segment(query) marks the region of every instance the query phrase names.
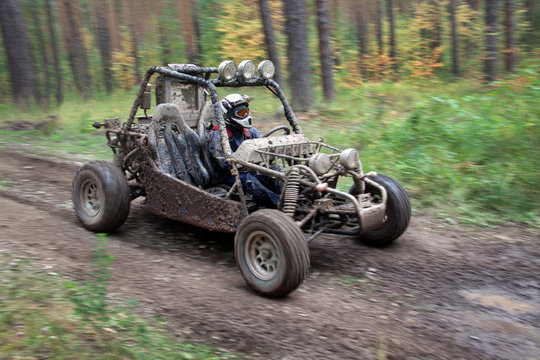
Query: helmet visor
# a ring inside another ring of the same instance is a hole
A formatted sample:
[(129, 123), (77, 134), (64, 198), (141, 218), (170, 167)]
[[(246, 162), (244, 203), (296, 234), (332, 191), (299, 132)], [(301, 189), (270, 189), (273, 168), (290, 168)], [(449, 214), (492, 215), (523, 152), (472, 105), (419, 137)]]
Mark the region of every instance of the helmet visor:
[(243, 118), (250, 114), (250, 112), (249, 108), (245, 105), (243, 106), (241, 106), (235, 109), (234, 110), (234, 116), (238, 118)]

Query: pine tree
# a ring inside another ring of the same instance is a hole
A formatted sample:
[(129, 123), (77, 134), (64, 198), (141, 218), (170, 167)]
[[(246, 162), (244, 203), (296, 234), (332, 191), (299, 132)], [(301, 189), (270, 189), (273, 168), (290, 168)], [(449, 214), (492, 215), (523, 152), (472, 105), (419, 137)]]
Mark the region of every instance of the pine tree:
[(307, 19), (304, 0), (283, 0), (286, 21), (285, 26), (287, 37), (287, 55), (290, 60), (289, 65), (289, 85), (292, 93), (291, 100), (292, 108), (298, 111), (305, 111), (313, 108), (314, 104), (312, 81), (311, 76), (309, 52), (307, 37)]
[(56, 85), (56, 89), (55, 93), (57, 106), (63, 102), (63, 97), (62, 84), (63, 86), (62, 74), (60, 66), (60, 58), (57, 38), (56, 31), (54, 27), (54, 20), (51, 5), (52, 0), (44, 0), (45, 7), (47, 19), (47, 27), (50, 38), (50, 42), (51, 50), (53, 56), (54, 70), (55, 75), (54, 77)]
[(497, 55), (498, 49), (497, 20), (498, 0), (486, 0), (486, 18), (485, 41), (486, 44), (485, 51), (484, 74), (486, 81), (491, 82), (496, 81), (498, 73), (498, 66)]
[(384, 50), (384, 46), (382, 32), (382, 13), (383, 15), (382, 8), (382, 0), (376, 0), (376, 35), (377, 39), (378, 51), (379, 55), (382, 55)]
[(505, 48), (504, 52), (505, 68), (507, 72), (514, 72), (516, 63), (516, 57), (515, 29), (514, 10), (514, 0), (504, 0), (505, 10), (504, 12), (505, 16), (504, 22), (505, 34)]
[(58, 0), (59, 18), (62, 26), (63, 32), (64, 45), (67, 51), (69, 60), (73, 75), (74, 82), (77, 89), (84, 97), (90, 96), (90, 77), (87, 54), (83, 43), (82, 30), (81, 15), (78, 1), (72, 0)]
[(195, 38), (196, 58), (195, 62), (199, 64), (202, 59), (202, 44), (200, 24), (199, 15), (199, 7), (198, 0), (191, 0), (191, 6), (193, 21), (194, 34)]
[(365, 57), (367, 53), (367, 45), (368, 41), (367, 36), (368, 36), (367, 27), (367, 8), (365, 0), (360, 0), (355, 7), (355, 13), (356, 33), (358, 41), (359, 47), (359, 53), (360, 57), (359, 61), (363, 78), (366, 74), (365, 65)]
[[(135, 79), (139, 79), (140, 75), (139, 72), (141, 67), (139, 50), (140, 46), (140, 41), (139, 34), (143, 31), (142, 27), (141, 18), (139, 15), (139, 10), (141, 6), (140, 0), (133, 1), (129, 0), (122, 0), (122, 7), (123, 23), (127, 26), (129, 33), (129, 38), (131, 53), (134, 64), (132, 71)], [(125, 51), (127, 49), (121, 47), (121, 51)], [(128, 69), (123, 70), (128, 72)]]
[(112, 58), (110, 30), (109, 26), (111, 23), (107, 18), (112, 16), (107, 16), (108, 12), (108, 7), (104, 0), (93, 0), (92, 5), (92, 16), (94, 19), (94, 30), (96, 39), (101, 57), (104, 83), (107, 93), (111, 93), (113, 89), (112, 72), (111, 68), (112, 64)]
[(336, 97), (336, 93), (334, 85), (333, 67), (332, 58), (332, 53), (330, 45), (330, 39), (328, 19), (328, 9), (326, 0), (316, 0), (317, 21), (317, 25), (319, 37), (319, 50), (323, 91), (325, 100), (331, 100)]
[(456, 13), (456, 0), (450, 0), (449, 8), (450, 10), (451, 35), (452, 53), (452, 72), (454, 75), (458, 75), (460, 70), (459, 69), (459, 62), (458, 39), (459, 37), (457, 28)]
[(38, 100), (43, 106), (48, 107), (50, 100), (49, 92), (50, 86), (50, 77), (49, 60), (47, 52), (45, 48), (45, 44), (41, 22), (38, 12), (39, 8), (36, 0), (33, 0), (30, 8), (30, 12), (34, 26), (34, 32), (37, 39), (38, 50), (40, 55), (41, 61), (41, 72), (43, 76), (44, 89), (41, 91), (38, 90)]
[(282, 82), (281, 66), (275, 38), (270, 8), (267, 0), (259, 0), (259, 4), (261, 16), (265, 38), (265, 42), (268, 55), (269, 59), (273, 62), (275, 66), (276, 72), (275, 81), (281, 84)]
[(183, 35), (185, 44), (185, 51), (189, 63), (196, 63), (197, 54), (196, 56), (195, 32), (192, 15), (191, 6), (191, 0), (178, 0), (178, 9), (180, 13), (181, 22)]
[(389, 54), (393, 69), (396, 75), (398, 73), (399, 67), (396, 57), (396, 49), (395, 28), (395, 24), (393, 12), (393, 0), (386, 0), (389, 26), (389, 33), (390, 37), (389, 42), (389, 47), (390, 49)]
[(7, 57), (13, 97), (18, 107), (25, 108), (29, 105), (29, 99), (33, 96), (37, 98), (38, 96), (34, 64), (32, 56), (31, 48), (25, 20), (19, 0), (0, 0), (0, 24), (2, 32), (4, 46)]

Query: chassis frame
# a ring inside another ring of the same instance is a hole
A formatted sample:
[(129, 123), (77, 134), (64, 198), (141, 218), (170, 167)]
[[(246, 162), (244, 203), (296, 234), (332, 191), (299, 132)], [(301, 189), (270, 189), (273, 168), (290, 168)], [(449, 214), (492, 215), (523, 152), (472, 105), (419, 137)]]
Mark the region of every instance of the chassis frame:
[[(275, 81), (259, 77), (249, 80), (238, 78), (228, 82), (209, 77), (218, 72), (218, 68), (183, 65), (172, 65), (168, 67), (151, 67), (146, 71), (126, 122), (122, 126), (117, 118), (105, 120), (107, 142), (114, 153), (114, 163), (128, 173), (131, 189), (131, 200), (142, 195), (147, 196), (143, 206), (150, 212), (211, 230), (234, 233), (242, 219), (249, 214), (249, 205), (241, 185), (239, 175), (242, 169), (249, 169), (271, 177), (283, 179), (284, 184), (278, 209), (292, 216), (311, 240), (321, 233), (357, 235), (376, 228), (384, 221), (387, 197), (385, 188), (369, 178), (377, 174), (371, 172), (364, 175), (361, 164), (355, 169), (341, 169), (335, 172), (318, 175), (308, 166), (310, 155), (325, 149), (334, 168), (341, 153), (338, 149), (324, 143), (322, 139), (311, 141), (306, 138), (281, 88)], [(216, 124), (219, 131), (226, 159), (231, 165), (231, 172), (236, 178), (235, 184), (224, 199), (218, 198), (201, 189), (165, 175), (156, 168), (155, 163), (144, 159), (156, 159), (155, 153), (150, 149), (144, 123), (151, 119), (149, 115), (135, 116), (139, 108), (147, 108), (145, 97), (147, 86), (154, 73), (185, 83), (203, 87), (211, 101)], [(243, 87), (248, 86), (266, 87), (282, 102), (285, 116), (294, 134), (277, 137), (247, 140), (233, 155), (228, 141), (223, 112), (217, 90), (218, 87)], [(339, 176), (351, 176), (361, 192), (367, 183), (380, 193), (376, 202), (366, 195), (356, 196), (333, 188)], [(308, 188), (319, 194), (326, 194), (342, 200), (338, 206), (324, 200), (324, 195), (311, 204), (311, 208), (297, 206), (299, 187)], [(352, 226), (342, 219), (346, 216), (357, 218), (357, 223)], [(273, 170), (277, 163), (284, 171)], [(318, 221), (318, 215), (324, 215), (324, 222)], [(235, 192), (239, 201), (230, 200)]]

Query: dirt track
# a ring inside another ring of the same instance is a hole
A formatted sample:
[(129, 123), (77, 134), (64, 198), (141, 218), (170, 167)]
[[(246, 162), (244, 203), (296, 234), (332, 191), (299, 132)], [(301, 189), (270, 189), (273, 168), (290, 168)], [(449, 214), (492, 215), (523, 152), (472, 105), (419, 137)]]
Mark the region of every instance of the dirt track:
[[(272, 300), (257, 296), (246, 287), (234, 261), (232, 241), (202, 230), (149, 215), (135, 201), (128, 219), (120, 231), (110, 236), (110, 252), (114, 254), (112, 296), (119, 301), (131, 298), (139, 299), (141, 312), (157, 313), (168, 319), (181, 336), (210, 343), (247, 354), (247, 358), (305, 359), (540, 359), (540, 232), (515, 225), (489, 229), (466, 230), (441, 224), (428, 215), (414, 214), (410, 228), (396, 244), (386, 249), (374, 249), (358, 243), (351, 238), (336, 236), (319, 237), (310, 244), (311, 273), (301, 287), (286, 299)], [(36, 265), (83, 280), (89, 268), (95, 236), (80, 226), (71, 208), (71, 181), (78, 165), (71, 161), (48, 160), (24, 155), (18, 149), (3, 149), (0, 155), (0, 250), (19, 256), (33, 258)]]

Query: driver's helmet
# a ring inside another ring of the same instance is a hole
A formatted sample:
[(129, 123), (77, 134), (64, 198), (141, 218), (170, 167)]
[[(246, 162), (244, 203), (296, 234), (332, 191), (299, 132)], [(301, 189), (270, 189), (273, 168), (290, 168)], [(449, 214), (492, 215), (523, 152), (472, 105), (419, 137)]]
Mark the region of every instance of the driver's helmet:
[(246, 95), (238, 94), (229, 94), (223, 98), (222, 102), (222, 106), (224, 110), (225, 116), (225, 122), (230, 125), (237, 128), (252, 128), (252, 119), (249, 108), (248, 104), (253, 98)]

